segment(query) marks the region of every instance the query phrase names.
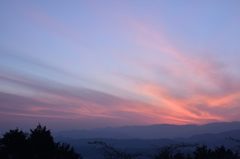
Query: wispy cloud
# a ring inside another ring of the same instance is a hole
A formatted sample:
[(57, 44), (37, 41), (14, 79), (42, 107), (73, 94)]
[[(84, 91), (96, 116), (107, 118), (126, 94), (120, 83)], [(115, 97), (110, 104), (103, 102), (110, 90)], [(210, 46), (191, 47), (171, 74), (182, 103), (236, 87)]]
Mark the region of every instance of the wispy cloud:
[[(46, 5), (31, 3), (4, 3), (2, 9), (3, 13), (1, 17), (4, 24), (0, 29), (6, 31), (1, 37), (0, 60), (0, 123), (16, 123), (22, 120), (30, 123), (39, 120), (69, 125), (69, 123), (78, 123), (74, 126), (91, 127), (117, 125), (167, 123), (185, 124), (190, 123), (203, 123), (212, 121), (239, 120), (240, 82), (240, 74), (236, 71), (238, 66), (238, 47), (237, 41), (239, 32), (231, 32), (228, 28), (238, 28), (233, 26), (220, 27), (230, 35), (222, 37), (232, 37), (231, 43), (224, 39), (226, 47), (219, 46), (219, 49), (202, 46), (201, 50), (194, 46), (196, 40), (202, 43), (216, 40), (215, 34), (222, 33), (221, 29), (213, 34), (189, 39), (183, 36), (183, 32), (189, 37), (193, 37), (193, 31), (179, 31), (178, 29), (187, 30), (183, 27), (201, 30), (195, 34), (201, 33), (206, 34), (206, 28), (210, 27), (209, 33), (212, 29), (211, 20), (219, 17), (200, 19), (199, 26), (192, 22), (198, 23), (196, 17), (187, 15), (193, 11), (187, 7), (188, 11), (175, 11), (183, 13), (180, 20), (175, 23), (173, 9), (162, 6), (161, 12), (153, 4), (146, 6), (156, 11), (147, 11), (135, 2), (120, 3), (116, 2), (106, 4), (95, 2), (81, 2), (67, 6), (63, 3)], [(237, 51), (223, 57), (235, 58), (234, 64), (220, 57), (219, 50), (228, 50), (232, 45)], [(237, 25), (236, 18), (229, 15), (223, 15), (230, 18), (230, 21)], [(197, 17), (202, 17), (201, 9), (195, 12)], [(212, 14), (211, 8), (203, 15)], [(16, 49), (16, 51), (10, 51), (2, 48)], [(173, 35), (170, 31), (180, 34)], [(224, 20), (218, 20), (223, 25)], [(183, 26), (173, 26), (178, 23)], [(66, 14), (61, 12), (66, 9)], [(73, 17), (72, 22), (68, 17)]]
[[(132, 65), (139, 65), (137, 72), (141, 72), (141, 70), (147, 72), (145, 79), (142, 80), (136, 77), (126, 76), (124, 78), (133, 84), (132, 90), (137, 94), (148, 97), (150, 103), (159, 107), (160, 110), (169, 110), (164, 112), (169, 118), (184, 123), (198, 123), (223, 120), (233, 120), (231, 114), (232, 107), (235, 107), (240, 98), (240, 88), (238, 82), (240, 78), (228, 72), (226, 64), (219, 62), (217, 58), (211, 56), (203, 58), (197, 54), (181, 51), (168, 39), (163, 29), (159, 31), (146, 23), (133, 21), (134, 23), (130, 22), (130, 27), (135, 34), (133, 41), (141, 47), (145, 51), (146, 60), (143, 59), (138, 61), (132, 59)], [(222, 109), (229, 113), (222, 114), (218, 114), (218, 109)], [(147, 74), (151, 74), (156, 78), (149, 77), (148, 79)], [(201, 109), (200, 105), (204, 105), (205, 109)], [(128, 59), (127, 63), (131, 63), (131, 59)], [(152, 64), (148, 62), (152, 60)]]

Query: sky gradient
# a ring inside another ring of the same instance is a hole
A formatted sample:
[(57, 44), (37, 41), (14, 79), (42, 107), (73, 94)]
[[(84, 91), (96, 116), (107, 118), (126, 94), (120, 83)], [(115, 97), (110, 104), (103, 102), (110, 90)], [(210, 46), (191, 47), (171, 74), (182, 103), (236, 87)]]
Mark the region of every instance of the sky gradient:
[(53, 128), (60, 129), (92, 128), (112, 126), (157, 124), (161, 123), (178, 124), (199, 124), (220, 121), (233, 121), (240, 120), (240, 18), (240, 1), (235, 0), (225, 1), (189, 1), (160, 1), (128, 0), (116, 1), (107, 0), (99, 1), (16, 1), (2, 0), (0, 4), (0, 110), (0, 124), (2, 128), (23, 127), (30, 127), (38, 122), (46, 124)]

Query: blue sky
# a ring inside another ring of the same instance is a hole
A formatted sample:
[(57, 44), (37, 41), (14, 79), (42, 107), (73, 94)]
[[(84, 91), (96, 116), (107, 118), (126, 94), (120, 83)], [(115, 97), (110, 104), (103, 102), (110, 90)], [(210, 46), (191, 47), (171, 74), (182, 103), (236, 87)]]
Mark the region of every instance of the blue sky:
[[(239, 43), (240, 31), (240, 20), (239, 1), (145, 1), (103, 1), (0, 1), (0, 8), (0, 51), (0, 83), (1, 101), (0, 111), (2, 124), (15, 126), (21, 118), (27, 126), (40, 121), (53, 126), (63, 122), (63, 126), (55, 126), (62, 129), (70, 125), (81, 128), (121, 125), (165, 123), (183, 124), (190, 123), (203, 123), (215, 121), (226, 121), (239, 120), (239, 108), (240, 92), (239, 79), (240, 47)], [(11, 101), (20, 101), (19, 105)]]

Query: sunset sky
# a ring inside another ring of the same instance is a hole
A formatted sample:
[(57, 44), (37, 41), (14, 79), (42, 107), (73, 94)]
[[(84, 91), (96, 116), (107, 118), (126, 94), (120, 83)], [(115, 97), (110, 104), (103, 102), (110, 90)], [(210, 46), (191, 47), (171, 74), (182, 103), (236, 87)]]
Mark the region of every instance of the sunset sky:
[(181, 1), (175, 0), (170, 1), (160, 0), (102, 0), (90, 1), (92, 0), (70, 1), (58, 0), (24, 1), (0, 0), (0, 128), (29, 127), (38, 123), (48, 124), (51, 128), (60, 129), (93, 128), (101, 127), (131, 125), (141, 125), (167, 123), (172, 124), (198, 124), (221, 121), (240, 121), (240, 1), (236, 0), (201, 0), (197, 1), (185, 0)]

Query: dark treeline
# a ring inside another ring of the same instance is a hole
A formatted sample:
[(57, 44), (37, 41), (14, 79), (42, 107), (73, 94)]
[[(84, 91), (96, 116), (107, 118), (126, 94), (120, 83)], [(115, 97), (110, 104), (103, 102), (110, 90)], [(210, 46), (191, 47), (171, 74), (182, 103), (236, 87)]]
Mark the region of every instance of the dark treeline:
[[(35, 129), (31, 129), (29, 133), (26, 133), (18, 129), (11, 130), (3, 135), (0, 139), (0, 159), (81, 159), (83, 158), (79, 153), (78, 155), (70, 145), (65, 143), (55, 142), (50, 130), (47, 130), (45, 126), (38, 125)], [(108, 144), (104, 142), (98, 141), (88, 143), (96, 146), (102, 150), (105, 159), (141, 159), (145, 158), (156, 159), (240, 159), (240, 156), (237, 150), (234, 151), (223, 146), (218, 147), (210, 149), (206, 146), (202, 145), (198, 146), (194, 145), (184, 145), (186, 144), (168, 146), (161, 148), (154, 154), (149, 156), (149, 155), (139, 153), (131, 154), (124, 151), (119, 150)], [(181, 151), (188, 146), (194, 149), (191, 151)], [(239, 140), (235, 140), (235, 142), (240, 142)]]
[[(90, 142), (90, 144), (92, 144), (96, 145), (101, 148), (105, 159), (141, 159), (145, 158), (154, 159), (240, 159), (238, 152), (235, 152), (230, 149), (228, 149), (223, 146), (217, 147), (213, 149), (211, 149), (204, 145), (189, 145), (183, 144), (166, 146), (159, 149), (156, 154), (148, 156), (146, 156), (146, 154), (137, 153), (133, 154), (131, 154), (127, 152), (119, 150), (113, 147), (112, 146), (100, 141), (96, 141), (94, 142)], [(183, 149), (187, 147), (190, 147), (195, 149), (192, 151), (185, 152), (181, 152), (182, 148)]]
[(54, 141), (54, 139), (51, 134), (50, 130), (47, 130), (45, 126), (44, 127), (39, 124), (35, 129), (30, 129), (30, 133), (26, 133), (18, 129), (13, 130), (9, 130), (11, 131), (5, 133), (0, 140), (0, 159), (81, 159), (82, 157), (74, 151), (74, 150), (70, 145), (63, 143), (58, 143)]
[(226, 148), (223, 146), (217, 147), (213, 149), (211, 149), (204, 145), (200, 146), (197, 146), (193, 152), (191, 153), (184, 153), (179, 150), (177, 151), (172, 150), (172, 148), (170, 147), (166, 147), (161, 149), (158, 154), (154, 156), (154, 159), (239, 159), (240, 157), (238, 154), (238, 153)]

